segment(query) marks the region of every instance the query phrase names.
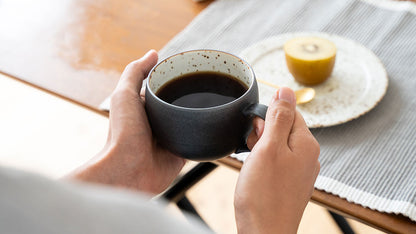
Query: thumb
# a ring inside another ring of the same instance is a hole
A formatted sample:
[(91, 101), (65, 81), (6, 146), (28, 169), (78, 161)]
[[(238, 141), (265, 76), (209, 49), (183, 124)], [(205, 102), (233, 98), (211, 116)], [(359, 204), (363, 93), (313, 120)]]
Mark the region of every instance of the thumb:
[(296, 107), (296, 100), (294, 92), (290, 88), (282, 87), (276, 93), (272, 99), (267, 111), (266, 116), (265, 123), (264, 132), (261, 138), (270, 141), (272, 141), (278, 144), (282, 144), (283, 143), (287, 145), (288, 143), (289, 136), (291, 132), (295, 117)]
[(143, 57), (128, 64), (122, 74), (118, 84), (116, 90), (120, 89), (129, 88), (134, 88), (138, 94), (142, 85), (142, 81), (146, 78), (149, 72), (152, 68), (157, 62), (158, 56), (157, 51), (153, 50), (148, 51)]

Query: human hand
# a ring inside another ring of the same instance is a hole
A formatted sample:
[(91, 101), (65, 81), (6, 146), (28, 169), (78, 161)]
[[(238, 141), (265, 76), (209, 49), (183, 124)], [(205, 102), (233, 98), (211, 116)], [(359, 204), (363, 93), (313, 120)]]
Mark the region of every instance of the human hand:
[[(320, 169), (318, 158), (319, 154), (319, 145), (307, 127), (300, 113), (296, 111), (295, 97), (293, 91), (287, 88), (281, 88), (272, 99), (267, 112), (265, 122), (256, 121), (255, 132), (257, 136), (251, 134), (248, 140), (248, 146), (255, 144), (249, 156), (241, 169), (235, 192), (235, 214), (239, 233), (296, 233), (299, 224), (304, 210), (312, 194), (315, 181)], [(260, 138), (256, 144), (255, 138)]]
[(151, 69), (157, 62), (157, 53), (153, 50), (147, 53), (143, 58), (132, 62), (127, 66), (122, 74), (118, 84), (111, 97), (110, 112), (110, 124), (108, 138), (105, 146), (100, 153), (87, 163), (74, 171), (66, 177), (83, 181), (100, 183), (134, 189), (154, 194), (158, 194), (167, 188), (179, 173), (185, 163), (185, 160), (159, 147), (153, 139), (151, 129), (149, 125), (144, 106), (144, 96), (139, 95), (143, 79), (145, 79)]

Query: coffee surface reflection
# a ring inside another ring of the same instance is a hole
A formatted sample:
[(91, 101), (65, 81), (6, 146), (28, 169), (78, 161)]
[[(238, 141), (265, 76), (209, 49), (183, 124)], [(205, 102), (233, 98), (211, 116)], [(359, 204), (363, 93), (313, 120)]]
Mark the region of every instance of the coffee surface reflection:
[(247, 91), (248, 87), (236, 78), (228, 74), (215, 72), (195, 72), (180, 76), (167, 83), (160, 88), (156, 94), (162, 100), (176, 106), (191, 108), (207, 108), (222, 105), (233, 101), (243, 95)]

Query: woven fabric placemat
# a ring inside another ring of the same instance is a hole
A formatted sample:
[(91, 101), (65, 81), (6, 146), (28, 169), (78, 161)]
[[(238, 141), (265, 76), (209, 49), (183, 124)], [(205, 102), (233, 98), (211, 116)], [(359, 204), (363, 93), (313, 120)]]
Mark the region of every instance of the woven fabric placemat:
[(336, 35), (356, 41), (374, 52), (384, 65), (389, 77), (389, 86), (386, 94), (380, 103), (370, 112), (359, 118), (343, 124), (332, 127), (313, 129), (312, 132), (321, 145), (321, 171), (314, 187), (337, 195), (350, 201), (376, 210), (403, 214), (416, 221), (416, 55), (416, 27), (415, 4), (408, 2), (341, 0), (322, 0), (318, 1), (298, 0), (264, 0), (260, 1), (244, 0), (216, 0), (200, 14), (180, 33), (168, 43), (160, 53), (161, 58), (180, 52), (193, 49), (214, 49), (227, 51), (238, 55), (246, 48), (261, 40), (281, 34), (306, 31), (322, 32)]

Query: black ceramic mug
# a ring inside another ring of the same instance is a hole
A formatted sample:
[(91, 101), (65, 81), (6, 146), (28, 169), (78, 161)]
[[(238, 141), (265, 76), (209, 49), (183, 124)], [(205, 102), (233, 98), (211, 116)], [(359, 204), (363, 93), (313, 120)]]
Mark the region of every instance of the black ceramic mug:
[[(246, 139), (252, 128), (252, 120), (255, 115), (264, 119), (268, 107), (259, 103), (258, 88), (254, 72), (248, 63), (236, 56), (225, 52), (213, 50), (195, 50), (177, 54), (167, 58), (156, 65), (149, 74), (146, 85), (145, 105), (152, 132), (161, 146), (178, 155), (191, 160), (202, 161), (214, 160), (228, 155), (232, 153), (248, 151), (246, 144)], [(211, 72), (224, 73), (230, 75), (246, 86), (247, 90), (238, 98), (230, 102), (217, 106), (202, 108), (192, 108), (177, 106), (164, 101), (156, 95), (161, 88), (171, 81), (186, 74), (198, 72)]]

